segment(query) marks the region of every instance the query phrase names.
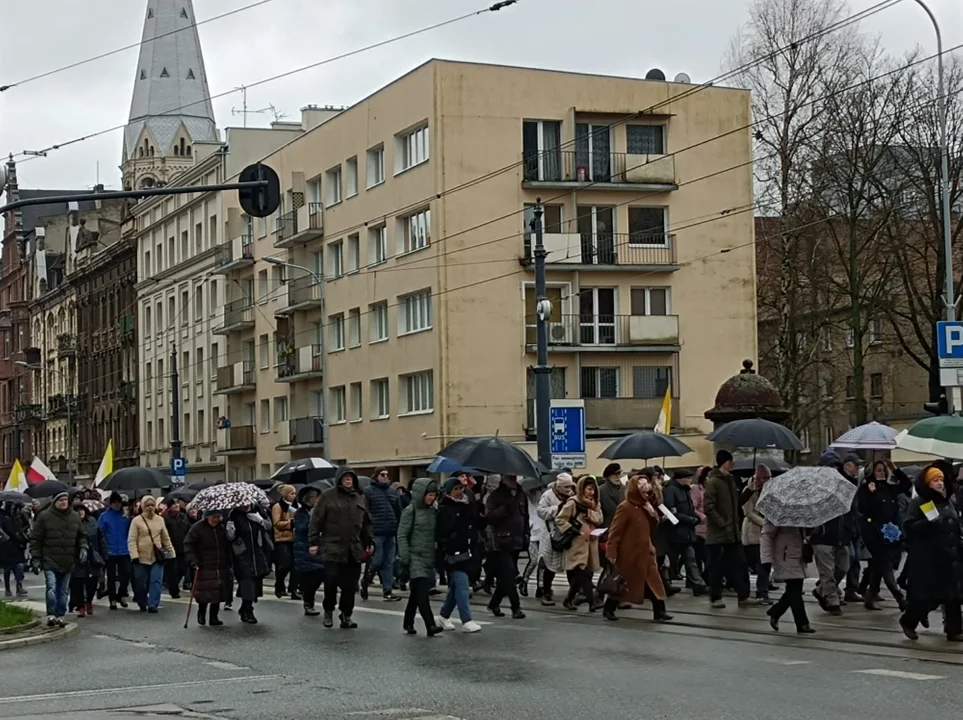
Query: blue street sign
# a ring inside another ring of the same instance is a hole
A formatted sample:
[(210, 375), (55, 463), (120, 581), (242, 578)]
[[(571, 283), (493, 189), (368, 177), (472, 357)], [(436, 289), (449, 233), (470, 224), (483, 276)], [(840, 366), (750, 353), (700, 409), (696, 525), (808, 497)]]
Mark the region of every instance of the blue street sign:
[(184, 458), (171, 458), (170, 475), (173, 477), (184, 477), (187, 473), (187, 460)]
[(552, 455), (563, 455), (580, 454), (586, 452), (585, 430), (585, 417), (584, 406), (552, 406), (550, 410), (550, 446)]
[(944, 368), (963, 368), (963, 321), (938, 321), (937, 326), (937, 334), (939, 367)]

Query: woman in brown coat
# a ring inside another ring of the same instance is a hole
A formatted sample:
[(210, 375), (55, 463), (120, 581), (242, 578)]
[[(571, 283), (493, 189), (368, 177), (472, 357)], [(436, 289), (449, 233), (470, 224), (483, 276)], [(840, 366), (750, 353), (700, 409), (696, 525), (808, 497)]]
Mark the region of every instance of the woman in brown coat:
[(184, 542), (185, 552), (189, 566), (196, 568), (196, 578), (191, 589), (198, 606), (197, 620), (200, 625), (206, 625), (209, 610), (209, 625), (214, 626), (224, 625), (218, 618), (221, 602), (229, 603), (233, 596), (233, 581), (230, 570), (233, 558), (231, 543), (227, 537), (220, 511), (204, 512), (204, 519), (195, 523), (188, 532)]
[(592, 611), (596, 610), (592, 582), (594, 572), (599, 568), (598, 539), (590, 533), (602, 524), (603, 518), (599, 503), (598, 485), (594, 476), (586, 475), (579, 479), (574, 496), (567, 500), (556, 515), (555, 522), (559, 530), (564, 533), (573, 528), (578, 531), (569, 548), (564, 551), (564, 563), (570, 587), (569, 592), (562, 605), (568, 610), (576, 610), (574, 602), (577, 593), (581, 592), (585, 597)]
[(646, 599), (651, 599), (655, 621), (667, 621), (673, 618), (666, 612), (665, 599), (666, 595), (657, 565), (653, 536), (659, 522), (655, 490), (645, 476), (633, 476), (628, 482), (625, 501), (619, 505), (608, 531), (606, 551), (607, 558), (616, 568), (625, 582), (625, 591), (618, 597), (609, 597), (604, 605), (603, 616), (608, 620), (617, 620), (615, 612), (620, 602), (640, 604)]

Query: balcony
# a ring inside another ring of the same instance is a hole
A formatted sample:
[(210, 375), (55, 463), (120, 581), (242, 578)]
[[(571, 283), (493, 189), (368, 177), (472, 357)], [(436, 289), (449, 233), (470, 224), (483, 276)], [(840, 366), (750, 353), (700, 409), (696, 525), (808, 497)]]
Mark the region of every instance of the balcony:
[(130, 313), (121, 316), (119, 324), (120, 333), (124, 339), (129, 339), (136, 340), (136, 336), (135, 315)]
[[(548, 321), (548, 350), (553, 351), (578, 351), (651, 352), (679, 352), (679, 319), (677, 315), (562, 315)], [(526, 348), (528, 352), (536, 352), (536, 326), (530, 322), (526, 327)]]
[(277, 236), (273, 247), (280, 248), (288, 248), (323, 237), (322, 202), (309, 202), (296, 211), (286, 214), (278, 219)]
[[(663, 398), (616, 398), (584, 398), (587, 432), (598, 435), (611, 431), (626, 431), (651, 430), (657, 422), (661, 411)], [(526, 428), (533, 437), (535, 429), (535, 400), (531, 398), (526, 400), (527, 412), (527, 421)], [(679, 403), (673, 402), (673, 426), (675, 426), (675, 409)]]
[(58, 358), (63, 358), (74, 357), (76, 354), (76, 337), (70, 333), (63, 333), (57, 336), (57, 354)]
[(288, 422), (288, 443), (277, 446), (277, 450), (310, 449), (323, 449), (323, 421), (321, 417), (314, 416), (294, 419)]
[(321, 289), (313, 276), (309, 275), (287, 281), (287, 299), (275, 311), (275, 315), (288, 315), (298, 311), (321, 307)]
[(282, 349), (278, 353), (277, 382), (289, 383), (322, 377), (322, 347), (319, 343), (302, 347)]
[(42, 422), (44, 413), (43, 406), (39, 404), (18, 404), (15, 409), (15, 419), (21, 423), (30, 424)]
[(123, 402), (131, 404), (136, 404), (137, 400), (137, 384), (135, 381), (125, 380), (120, 383), (120, 398)]
[(72, 394), (57, 394), (47, 398), (47, 419), (52, 418), (65, 417), (68, 412), (68, 407), (72, 411), (76, 411), (76, 397)]
[[(592, 233), (561, 232), (543, 234), (543, 244), (547, 252), (546, 262), (547, 266), (558, 265), (558, 269), (585, 270), (675, 271), (679, 269), (676, 248), (676, 236), (670, 233), (612, 233), (598, 232)], [(534, 238), (527, 233), (524, 240), (524, 255), (521, 261), (529, 270), (534, 270)]]
[(222, 274), (226, 274), (238, 269), (246, 267), (254, 264), (254, 244), (251, 234), (245, 233), (240, 236), (221, 244), (217, 249), (213, 271)]
[(223, 367), (218, 368), (217, 373), (215, 394), (229, 395), (256, 390), (256, 374), (254, 361), (246, 360)]
[(213, 328), (212, 333), (218, 335), (226, 335), (236, 331), (254, 328), (254, 308), (251, 302), (246, 298), (230, 302), (223, 307), (222, 322)]
[(678, 189), (675, 168), (674, 155), (641, 155), (611, 152), (603, 154), (578, 151), (554, 151), (523, 155), (523, 173), (522, 186), (527, 189), (577, 189), (589, 186), (602, 190), (609, 190), (667, 192)]
[(256, 427), (252, 425), (243, 425), (241, 426), (232, 426), (218, 430), (218, 455), (234, 455), (251, 454), (256, 452)]

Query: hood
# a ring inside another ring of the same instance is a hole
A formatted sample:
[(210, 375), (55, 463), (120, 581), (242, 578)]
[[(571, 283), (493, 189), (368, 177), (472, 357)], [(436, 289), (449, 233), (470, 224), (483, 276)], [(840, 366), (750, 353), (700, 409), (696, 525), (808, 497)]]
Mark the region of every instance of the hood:
[(343, 466), (338, 469), (335, 481), (335, 486), (341, 490), (345, 490), (341, 484), (341, 481), (344, 476), (350, 474), (354, 479), (352, 491), (359, 492), (358, 474), (348, 466)]
[(828, 449), (823, 452), (819, 459), (818, 464), (820, 466), (841, 468), (842, 463), (838, 454), (833, 449)]
[(639, 486), (638, 476), (634, 476), (629, 479), (626, 489), (626, 500), (633, 505), (640, 507), (644, 505), (646, 501)]
[(584, 501), (584, 492), (586, 487), (590, 485), (595, 487), (595, 501), (596, 505), (599, 501), (599, 491), (598, 482), (594, 476), (589, 475), (585, 475), (578, 480), (577, 485), (577, 497), (579, 501)]
[(309, 493), (313, 492), (319, 495), (323, 492), (319, 489), (308, 485), (306, 485), (298, 490), (297, 499), (299, 506), (304, 507), (304, 499)]
[(433, 492), (438, 493), (438, 483), (430, 478), (418, 478), (413, 483), (411, 489), (412, 505), (419, 510), (425, 508), (424, 501), (425, 495), (429, 492)]

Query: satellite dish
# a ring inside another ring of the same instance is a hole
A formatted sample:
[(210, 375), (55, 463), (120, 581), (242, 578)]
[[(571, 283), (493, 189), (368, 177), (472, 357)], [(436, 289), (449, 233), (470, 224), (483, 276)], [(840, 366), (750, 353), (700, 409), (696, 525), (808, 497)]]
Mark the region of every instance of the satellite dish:
[(683, 72), (679, 72), (674, 78), (674, 82), (678, 83), (682, 83), (686, 84), (691, 83), (691, 79), (689, 75)]
[(645, 79), (650, 80), (665, 81), (665, 76), (664, 72), (657, 68), (653, 68), (646, 73)]

